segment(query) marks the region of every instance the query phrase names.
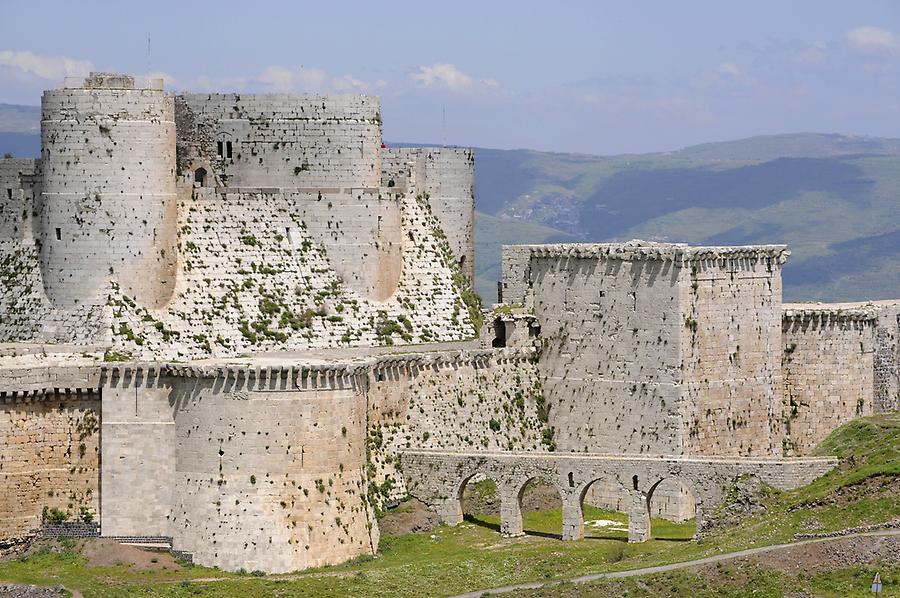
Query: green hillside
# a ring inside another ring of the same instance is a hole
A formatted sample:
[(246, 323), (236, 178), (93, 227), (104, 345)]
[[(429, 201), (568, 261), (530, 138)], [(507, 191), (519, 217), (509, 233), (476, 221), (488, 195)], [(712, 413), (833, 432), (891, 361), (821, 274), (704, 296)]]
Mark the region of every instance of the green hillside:
[[(719, 144), (709, 144), (672, 153), (603, 157), (523, 151), (477, 150), (476, 182), (478, 210), (506, 221), (506, 235), (516, 236), (514, 223), (546, 226), (584, 242), (641, 239), (708, 244), (788, 243), (793, 253), (784, 271), (784, 300), (844, 301), (900, 297), (900, 160), (898, 140), (842, 137), (831, 135), (801, 135), (757, 138)], [(490, 272), (498, 254), (479, 255), (480, 272)], [(709, 158), (718, 146), (722, 157)], [(809, 153), (811, 157), (798, 157), (799, 152)]]

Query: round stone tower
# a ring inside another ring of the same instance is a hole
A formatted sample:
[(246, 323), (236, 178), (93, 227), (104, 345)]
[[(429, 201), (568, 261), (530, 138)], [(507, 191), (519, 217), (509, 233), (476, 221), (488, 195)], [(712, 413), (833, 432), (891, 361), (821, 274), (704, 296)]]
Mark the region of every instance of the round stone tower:
[(106, 300), (102, 294), (110, 281), (118, 284), (122, 292), (148, 307), (159, 307), (167, 303), (175, 284), (177, 210), (175, 180), (175, 140), (174, 97), (162, 90), (162, 80), (153, 80), (148, 87), (137, 89), (131, 76), (92, 73), (83, 83), (45, 92), (42, 99), (42, 216), (40, 229), (41, 263), (45, 292), (56, 306), (70, 308)]

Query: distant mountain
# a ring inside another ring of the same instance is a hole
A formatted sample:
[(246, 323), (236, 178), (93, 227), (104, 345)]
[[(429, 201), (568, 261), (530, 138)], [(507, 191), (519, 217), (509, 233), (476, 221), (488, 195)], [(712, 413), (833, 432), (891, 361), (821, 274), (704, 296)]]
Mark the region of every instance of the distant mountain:
[(853, 155), (900, 155), (900, 139), (881, 138), (862, 136), (848, 136), (836, 134), (800, 133), (762, 136), (739, 140), (704, 144), (689, 147), (673, 153), (681, 157), (687, 157), (708, 160), (770, 160), (778, 158), (820, 158)]
[[(788, 243), (793, 253), (784, 270), (784, 300), (843, 301), (900, 297), (900, 139), (807, 133), (766, 136), (694, 146), (672, 152), (608, 157), (520, 150), (476, 149), (476, 287), (488, 303), (495, 300), (501, 244), (522, 243), (626, 240), (636, 238), (706, 244)], [(39, 107), (0, 104), (0, 152), (33, 157), (39, 155)]]
[(40, 135), (29, 133), (12, 133), (0, 132), (0, 157), (9, 154), (15, 157), (39, 157), (40, 153)]
[(0, 103), (0, 132), (9, 133), (22, 133), (39, 134), (40, 130), (41, 110), (40, 106), (32, 106)]
[[(793, 253), (784, 270), (784, 296), (786, 300), (843, 301), (900, 297), (900, 140), (833, 135), (803, 134), (772, 136), (697, 146), (675, 152), (607, 157), (514, 150), (476, 149), (476, 192), (478, 209), (504, 222), (506, 236), (516, 237), (516, 223), (549, 227), (558, 234), (584, 241), (643, 239), (708, 244), (788, 243)], [(485, 252), (477, 254), (478, 272), (492, 272), (498, 256)], [(476, 233), (483, 231), (476, 220)]]

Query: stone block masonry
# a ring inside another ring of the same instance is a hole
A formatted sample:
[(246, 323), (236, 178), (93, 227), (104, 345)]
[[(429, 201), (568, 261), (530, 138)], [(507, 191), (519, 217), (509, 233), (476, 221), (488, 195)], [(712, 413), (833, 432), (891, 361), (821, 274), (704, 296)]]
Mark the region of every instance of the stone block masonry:
[(474, 151), (464, 148), (428, 147), (424, 148), (391, 148), (383, 150), (382, 163), (382, 184), (388, 188), (425, 195), (458, 262), (461, 270), (470, 280), (474, 280)]
[(787, 454), (807, 454), (835, 428), (849, 420), (873, 413), (873, 362), (876, 318), (870, 310), (836, 310), (823, 307), (785, 306), (782, 330), (784, 349), (784, 401), (782, 417), (784, 428), (784, 449)]
[(562, 500), (562, 539), (576, 540), (584, 537), (583, 504), (587, 489), (597, 480), (606, 480), (618, 486), (628, 498), (628, 542), (638, 542), (650, 539), (650, 515), (648, 507), (657, 488), (665, 479), (676, 479), (690, 488), (696, 501), (697, 537), (701, 537), (705, 527), (703, 514), (712, 512), (724, 499), (732, 483), (741, 476), (756, 476), (763, 482), (779, 489), (786, 490), (805, 485), (837, 466), (837, 458), (771, 459), (660, 456), (648, 457), (623, 455), (460, 452), (411, 450), (402, 452), (401, 459), (410, 493), (432, 507), (440, 516), (443, 523), (455, 525), (463, 521), (461, 501), (466, 484), (477, 476), (495, 481), (501, 500), (501, 533), (507, 536), (523, 535), (521, 500), (527, 483), (536, 478), (544, 479), (556, 488)]
[(402, 189), (384, 184), (379, 99), (365, 96), (190, 94), (174, 97), (160, 88), (140, 89), (129, 76), (94, 74), (81, 83), (43, 94), (42, 161), (3, 160), (0, 181), (8, 197), (0, 197), (0, 260), (5, 286), (0, 292), (0, 341), (104, 342), (120, 355), (183, 358), (236, 355), (257, 350), (397, 344), (462, 340), (476, 336), (477, 301), (466, 278), (473, 264), (474, 164), (471, 150), (451, 149), (410, 150), (416, 180)]
[(875, 301), (869, 302), (830, 304), (814, 303), (785, 304), (782, 318), (784, 389), (783, 419), (785, 434), (785, 450), (793, 454), (805, 454), (828, 435), (834, 428), (856, 417), (898, 409), (900, 393), (900, 301)]
[[(380, 103), (377, 97), (357, 95), (260, 95), (238, 94), (187, 94), (180, 96), (179, 110), (186, 112), (179, 119), (191, 119), (198, 130), (207, 129), (210, 142), (205, 148), (197, 145), (194, 129), (179, 130), (183, 159), (206, 158), (222, 183), (235, 187), (326, 188), (377, 188), (381, 186), (381, 126)], [(203, 166), (198, 160), (195, 166)]]
[(100, 487), (100, 395), (96, 392), (69, 393), (50, 392), (0, 398), (0, 489), (0, 537), (17, 537), (39, 527), (43, 508), (53, 508), (66, 512), (76, 520), (83, 507), (95, 515), (99, 513)]
[(542, 352), (539, 364), (559, 449), (576, 451), (691, 454), (773, 455), (781, 448), (780, 427), (772, 424), (772, 414), (780, 408), (780, 333), (780, 267), (788, 253), (783, 246), (733, 247), (688, 247), (682, 245), (633, 242), (623, 244), (519, 246), (504, 249), (504, 300), (532, 308), (541, 332)]
[[(795, 487), (826, 471), (832, 461), (776, 459), (786, 448), (801, 454), (835, 426), (856, 415), (898, 407), (898, 303), (782, 311), (780, 269), (789, 252), (783, 246), (701, 247), (647, 242), (503, 247), (502, 301), (486, 325), (470, 284), (474, 259), (474, 156), (461, 148), (383, 148), (379, 99), (362, 96), (206, 94), (170, 95), (157, 83), (142, 89), (128, 75), (96, 74), (43, 95), (42, 159), (0, 161), (0, 429), (0, 536), (22, 537), (38, 526), (44, 507), (99, 522), (101, 536), (120, 539), (163, 538), (204, 565), (278, 573), (337, 563), (378, 550), (376, 511), (411, 493), (430, 502), (450, 524), (460, 519), (459, 492), (471, 475), (498, 477), (504, 532), (521, 532), (520, 490), (528, 478), (547, 477), (563, 495), (564, 538), (580, 538), (583, 500), (629, 511), (631, 539), (646, 539), (654, 503), (669, 517), (702, 517), (732, 477), (750, 473), (779, 487)], [(480, 328), (491, 338), (473, 340)]]
[(107, 280), (114, 280), (131, 296), (151, 308), (166, 304), (175, 285), (175, 250), (176, 204), (174, 103), (172, 95), (162, 91), (130, 88), (126, 79), (119, 88), (97, 88), (90, 78), (83, 87), (45, 91), (42, 103), (42, 169), (40, 228), (41, 265), (45, 292), (55, 306), (66, 308), (89, 302), (104, 303)]

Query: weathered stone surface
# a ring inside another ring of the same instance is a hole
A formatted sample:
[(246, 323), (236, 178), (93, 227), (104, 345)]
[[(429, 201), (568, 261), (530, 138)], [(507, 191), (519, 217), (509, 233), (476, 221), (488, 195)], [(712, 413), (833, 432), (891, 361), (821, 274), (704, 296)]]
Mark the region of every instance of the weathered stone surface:
[(695, 500), (698, 537), (705, 527), (703, 515), (721, 504), (733, 482), (744, 476), (756, 476), (760, 481), (780, 489), (791, 489), (807, 484), (837, 466), (837, 458), (761, 459), (735, 457), (631, 456), (624, 455), (527, 453), (455, 452), (408, 450), (402, 452), (402, 466), (411, 495), (431, 505), (438, 513), (444, 523), (455, 525), (463, 520), (461, 500), (466, 483), (476, 475), (496, 482), (501, 501), (501, 531), (506, 535), (522, 535), (521, 499), (524, 487), (531, 479), (540, 478), (555, 486), (562, 499), (563, 539), (580, 539), (584, 535), (582, 510), (585, 494), (590, 485), (598, 479), (610, 480), (631, 498), (627, 511), (629, 515), (629, 542), (649, 539), (650, 525), (648, 505), (657, 486), (666, 478), (673, 478), (690, 487)]
[[(630, 538), (647, 538), (650, 513), (700, 521), (736, 476), (749, 474), (779, 487), (794, 487), (829, 469), (832, 461), (778, 459), (786, 448), (800, 454), (850, 417), (898, 406), (898, 303), (781, 308), (781, 266), (789, 253), (784, 246), (704, 247), (642, 242), (503, 247), (502, 305), (487, 315), (482, 342), (473, 339), (480, 319), (467, 280), (474, 263), (474, 155), (457, 148), (384, 148), (378, 98), (359, 96), (196, 94), (175, 96), (128, 76), (103, 73), (44, 94), (42, 160), (0, 160), (0, 428), (0, 538), (25, 537), (38, 526), (44, 506), (98, 522), (104, 538), (155, 538), (209, 566), (282, 572), (335, 563), (377, 551), (379, 533), (374, 511), (412, 493), (430, 502), (449, 523), (459, 518), (459, 489), (472, 474), (498, 478), (504, 532), (521, 532), (520, 488), (533, 476), (549, 478), (562, 494), (566, 538), (580, 537), (583, 501), (630, 512)], [(93, 534), (94, 527), (79, 522), (63, 528)]]

